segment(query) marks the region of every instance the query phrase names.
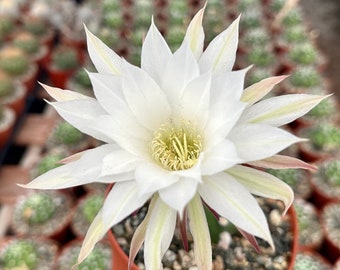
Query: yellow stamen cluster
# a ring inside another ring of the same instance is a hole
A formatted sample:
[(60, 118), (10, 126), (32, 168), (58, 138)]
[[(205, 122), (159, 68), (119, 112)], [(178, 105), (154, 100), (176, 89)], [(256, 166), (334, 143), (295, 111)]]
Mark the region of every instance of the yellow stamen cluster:
[(180, 125), (180, 127), (175, 127), (171, 125), (167, 124), (162, 125), (154, 134), (154, 137), (151, 143), (151, 150), (153, 158), (166, 169), (173, 171), (189, 169), (194, 166), (197, 162), (202, 149), (202, 138), (198, 130), (189, 123)]

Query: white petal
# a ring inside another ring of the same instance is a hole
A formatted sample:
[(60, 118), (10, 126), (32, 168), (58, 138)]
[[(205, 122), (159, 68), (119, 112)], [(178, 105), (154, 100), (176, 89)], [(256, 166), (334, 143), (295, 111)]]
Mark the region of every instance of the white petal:
[(217, 105), (221, 101), (227, 103), (232, 103), (232, 101), (237, 100), (239, 101), (242, 95), (244, 87), (245, 76), (248, 71), (251, 67), (249, 67), (244, 69), (235, 71), (229, 71), (220, 73), (213, 77), (211, 88), (211, 106)]
[(212, 253), (210, 236), (209, 229), (206, 217), (201, 199), (199, 195), (200, 194), (196, 194), (190, 202), (187, 207), (190, 231), (193, 237), (194, 243), (194, 248), (195, 260), (197, 264), (199, 269), (204, 270), (212, 270)]
[(152, 210), (146, 230), (144, 247), (144, 251), (145, 269), (154, 270), (158, 270), (162, 269), (162, 265), (161, 261), (163, 256), (168, 248), (172, 240), (176, 224), (176, 218), (177, 216), (175, 211), (158, 199), (155, 204)]
[(141, 196), (139, 195), (136, 181), (127, 181), (115, 183), (104, 202), (103, 209), (103, 213), (102, 217), (104, 223), (110, 225), (109, 227), (113, 226), (122, 220), (144, 204), (151, 195), (152, 194), (148, 194)]
[(127, 216), (140, 207), (144, 204), (147, 198), (143, 197), (138, 197), (136, 193), (136, 186), (133, 180), (129, 182), (117, 183), (115, 184), (105, 200), (104, 205), (95, 218), (90, 227), (85, 237), (78, 259), (78, 264), (82, 262), (90, 253), (93, 249), (95, 244), (103, 237), (110, 228), (122, 220)]
[(163, 37), (154, 24), (153, 19), (151, 25), (143, 43), (141, 55), (141, 68), (144, 70), (160, 85), (162, 77), (165, 71), (165, 68), (172, 55), (172, 54), (166, 42)]
[(77, 92), (71, 91), (49, 86), (41, 83), (39, 83), (47, 92), (49, 95), (57, 101), (67, 101), (81, 99), (83, 99), (90, 98)]
[(206, 141), (206, 147), (208, 148), (212, 147), (220, 142), (225, 139), (228, 134), (233, 128), (239, 119), (239, 118), (243, 112), (244, 108), (246, 108), (246, 104), (236, 100), (235, 101), (226, 103), (221, 100), (218, 105), (211, 107), (209, 113), (209, 119), (205, 129)]
[(166, 188), (159, 190), (159, 194), (161, 199), (168, 205), (174, 209), (178, 212), (180, 216), (183, 214), (183, 210), (196, 193), (197, 185), (202, 179), (197, 179), (186, 177), (182, 177), (172, 185)]
[(152, 131), (156, 130), (170, 118), (170, 107), (165, 94), (147, 73), (141, 69), (128, 64), (124, 65), (124, 73), (122, 82), (123, 92), (127, 102), (131, 110), (140, 124), (148, 128)]
[(316, 165), (309, 164), (299, 159), (293, 157), (282, 155), (276, 155), (269, 158), (250, 162), (247, 164), (257, 167), (265, 168), (280, 169), (304, 169), (314, 171), (318, 170), (317, 169)]
[(254, 104), (254, 103), (258, 101), (273, 89), (274, 86), (279, 83), (283, 80), (289, 76), (278, 76), (276, 77), (272, 77), (264, 79), (246, 88), (243, 93), (241, 100), (244, 102), (248, 103), (248, 106), (250, 106)]
[(123, 93), (121, 84), (122, 80), (122, 76), (117, 76), (110, 74), (92, 73), (88, 72), (89, 77), (91, 81), (96, 98), (100, 104), (106, 111), (112, 115), (114, 115), (121, 110), (124, 114), (131, 114), (126, 103)]
[(259, 102), (248, 108), (241, 117), (240, 122), (261, 123), (276, 126), (280, 126), (291, 122), (305, 114), (314, 107), (320, 102), (328, 96), (322, 96), (303, 94), (291, 94), (289, 95), (285, 95), (269, 98), (265, 100)]
[(226, 172), (234, 177), (234, 178), (248, 189), (251, 193), (259, 196), (273, 199), (280, 200), (284, 203), (285, 207), (284, 213), (288, 210), (292, 203), (294, 199), (294, 194), (291, 188), (285, 183), (279, 179), (272, 175), (262, 171), (247, 167), (243, 166), (235, 166)]
[(77, 160), (61, 166), (51, 170), (40, 176), (36, 178), (31, 182), (26, 185), (20, 185), (25, 188), (48, 189), (62, 189), (85, 184), (97, 181), (101, 171), (101, 167), (102, 161), (106, 155), (113, 151), (116, 151), (118, 147), (115, 145), (106, 144), (93, 149), (88, 150), (84, 151), (81, 157)]
[(251, 234), (259, 237), (265, 240), (273, 247), (273, 243), (265, 216), (254, 197), (250, 194), (248, 190), (239, 183), (232, 177), (224, 173), (214, 175), (204, 178), (203, 184), (199, 185), (199, 192), (205, 202), (215, 211), (220, 215), (224, 217), (234, 224), (234, 225)]
[(197, 123), (200, 127), (204, 127), (208, 119), (209, 115), (210, 85), (211, 87), (211, 74), (208, 72), (194, 79), (185, 87), (182, 98), (180, 100), (178, 111), (179, 109), (182, 113), (183, 118), (193, 123)]
[(94, 129), (110, 136), (114, 141), (124, 149), (129, 152), (133, 154), (138, 156), (142, 156), (149, 155), (149, 143), (151, 139), (151, 135), (149, 131), (139, 125), (136, 121), (132, 121), (128, 118), (125, 118), (126, 115), (122, 114), (121, 117), (117, 117), (117, 115), (114, 117), (110, 115), (105, 115), (98, 117), (94, 123), (92, 124)]
[(279, 128), (266, 125), (256, 124), (248, 124), (246, 125), (242, 125), (234, 128), (228, 136), (228, 139), (232, 141), (235, 145), (239, 156), (244, 162), (258, 160), (270, 157), (276, 154), (282, 150), (295, 143), (300, 142), (305, 140), (301, 139)]
[(203, 51), (204, 41), (204, 33), (202, 25), (202, 23), (205, 7), (206, 9), (206, 2), (204, 6), (204, 7), (198, 11), (191, 21), (187, 29), (186, 34), (184, 38), (184, 42), (188, 42), (192, 51), (196, 58), (197, 59), (200, 57)]
[(88, 52), (92, 61), (96, 68), (98, 72), (103, 73), (112, 73), (118, 75), (121, 73), (121, 69), (122, 59), (114, 52), (99, 39), (94, 35), (85, 27), (85, 32), (86, 32)]
[(233, 143), (227, 140), (223, 140), (221, 143), (217, 144), (208, 151), (204, 153), (204, 158), (202, 162), (202, 175), (209, 175), (217, 173), (227, 169), (235, 165), (243, 162), (238, 156), (237, 151)]
[(136, 168), (135, 176), (138, 187), (139, 193), (142, 194), (154, 192), (160, 189), (165, 188), (173, 184), (179, 180), (179, 175), (174, 174), (174, 173), (163, 168), (156, 164), (150, 163), (144, 163)]
[(94, 126), (98, 118), (106, 114), (106, 113), (96, 100), (91, 98), (75, 100), (60, 102), (47, 102), (53, 106), (62, 117), (73, 126), (80, 130), (82, 132), (108, 143), (112, 143), (115, 142), (111, 138), (106, 131), (104, 126), (101, 131), (95, 128)]
[(135, 169), (137, 164), (141, 159), (141, 158), (123, 150), (116, 150), (118, 151), (113, 151), (104, 157), (102, 164), (102, 167), (101, 176), (105, 176), (119, 174), (131, 171)]
[(180, 48), (176, 51), (167, 64), (162, 78), (161, 87), (166, 93), (169, 99), (170, 103), (177, 105), (182, 97), (184, 89), (190, 81), (199, 76), (199, 70), (197, 62), (188, 44), (187, 43), (183, 43)]
[(213, 39), (210, 43), (207, 48), (203, 53), (199, 61), (199, 65), (201, 73), (211, 70), (216, 74), (222, 71), (231, 71), (235, 61), (236, 56), (236, 52), (238, 44), (238, 29), (240, 17), (238, 17), (229, 27)]

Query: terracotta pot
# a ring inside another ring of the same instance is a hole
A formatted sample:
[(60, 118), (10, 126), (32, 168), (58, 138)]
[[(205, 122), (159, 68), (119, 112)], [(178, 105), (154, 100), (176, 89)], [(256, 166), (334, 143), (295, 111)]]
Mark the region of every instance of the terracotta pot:
[(58, 87), (63, 89), (66, 87), (67, 83), (70, 78), (75, 72), (75, 70), (59, 70), (51, 66), (47, 66), (47, 71), (49, 75), (49, 77), (53, 85), (53, 86)]
[[(330, 203), (328, 204), (322, 209), (321, 214), (321, 224), (323, 228), (325, 236), (325, 240), (322, 247), (321, 251), (328, 260), (334, 263), (336, 260), (340, 258), (340, 243), (339, 238), (340, 238), (338, 233), (330, 233), (330, 230), (333, 229), (339, 230), (339, 221), (338, 221), (340, 214), (340, 204), (339, 202), (337, 203)], [(334, 219), (336, 224), (331, 225), (329, 221), (330, 217), (326, 217), (326, 211), (335, 211), (333, 214), (332, 218)]]
[[(108, 233), (108, 238), (111, 244), (112, 248), (112, 270), (119, 269), (119, 270), (123, 270), (128, 269), (128, 257), (125, 253), (121, 248), (115, 238), (111, 230), (109, 230)], [(133, 264), (131, 268), (133, 270), (139, 270), (139, 268), (137, 265)]]
[(4, 107), (4, 117), (3, 121), (0, 121), (0, 150), (4, 148), (8, 141), (9, 140), (14, 128), (16, 118), (13, 110), (7, 107)]

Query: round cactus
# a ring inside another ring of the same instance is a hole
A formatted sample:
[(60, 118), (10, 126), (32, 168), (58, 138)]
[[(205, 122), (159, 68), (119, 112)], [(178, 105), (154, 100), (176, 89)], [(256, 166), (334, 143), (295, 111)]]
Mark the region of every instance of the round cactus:
[(47, 194), (41, 193), (37, 193), (27, 198), (27, 199), (24, 203), (22, 210), (22, 214), (25, 219), (31, 224), (41, 224), (45, 222), (50, 219), (53, 215), (55, 211), (56, 207), (51, 197), (50, 198)]
[[(54, 132), (54, 137), (58, 142), (66, 145), (70, 145), (74, 144), (78, 142), (83, 138), (83, 134), (77, 129), (68, 123), (66, 122), (62, 122), (58, 124)], [(83, 75), (87, 75), (86, 73)]]
[(44, 156), (40, 161), (37, 166), (38, 175), (40, 175), (46, 172), (59, 166), (61, 166), (61, 164), (57, 163), (64, 157), (60, 154), (56, 153), (52, 153)]
[(68, 46), (64, 46), (60, 45), (61, 46), (56, 47), (53, 52), (52, 55), (52, 65), (61, 70), (70, 70), (75, 69), (78, 65), (78, 56), (76, 50), (73, 48)]
[(91, 223), (99, 211), (103, 204), (104, 200), (103, 196), (96, 194), (97, 195), (90, 196), (85, 202), (82, 209), (82, 212), (84, 216), (89, 223)]
[(29, 68), (29, 62), (23, 51), (18, 48), (12, 47), (6, 47), (0, 51), (0, 68), (9, 74), (15, 76), (19, 76), (25, 73)]
[(10, 244), (5, 251), (3, 258), (3, 261), (4, 269), (35, 269), (33, 268), (37, 265), (38, 259), (38, 254), (36, 248), (30, 241), (26, 240), (18, 240)]
[(0, 71), (0, 98), (3, 98), (9, 95), (13, 92), (14, 88), (13, 87), (13, 80), (5, 73)]
[(23, 32), (17, 35), (17, 37), (13, 40), (13, 44), (14, 46), (19, 48), (28, 54), (33, 54), (38, 52), (39, 48), (39, 43), (34, 37), (31, 33), (27, 32)]

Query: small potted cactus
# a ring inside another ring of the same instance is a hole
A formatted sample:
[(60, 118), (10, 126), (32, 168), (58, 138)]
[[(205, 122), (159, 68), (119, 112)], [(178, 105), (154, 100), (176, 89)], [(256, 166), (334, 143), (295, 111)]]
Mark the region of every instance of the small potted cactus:
[(55, 242), (51, 240), (39, 237), (33, 238), (22, 238), (10, 237), (3, 240), (0, 246), (0, 269), (9, 270), (16, 270), (20, 269), (31, 270), (48, 270), (53, 269), (56, 260), (58, 248)]
[(326, 259), (319, 254), (312, 250), (303, 250), (298, 253), (296, 257), (295, 265), (293, 269), (296, 270), (332, 270), (330, 263), (326, 261)]
[(46, 45), (42, 44), (40, 44), (33, 34), (27, 31), (24, 31), (17, 33), (12, 42), (13, 45), (18, 48), (25, 52), (32, 61), (40, 65), (41, 66), (44, 61), (46, 61), (47, 56), (49, 51)]
[(297, 198), (294, 202), (294, 207), (297, 215), (299, 234), (298, 232), (299, 242), (299, 246), (304, 248), (308, 248), (316, 250), (320, 248), (323, 240), (323, 231), (320, 222), (318, 213), (316, 207), (311, 203), (302, 199)]
[(328, 259), (333, 262), (340, 257), (340, 205), (339, 201), (334, 203), (330, 203), (325, 206), (322, 210), (321, 215), (321, 223), (323, 227), (325, 235), (325, 242), (323, 247), (327, 254)]
[(321, 207), (330, 202), (340, 201), (340, 157), (331, 157), (333, 158), (317, 163), (318, 168), (318, 172), (310, 176), (310, 180), (313, 188), (312, 198), (315, 204)]
[[(95, 247), (90, 254), (76, 269), (81, 270), (104, 270), (113, 269), (111, 261), (112, 259), (112, 253), (110, 244), (105, 241), (100, 241)], [(77, 257), (81, 247), (82, 243), (82, 239), (75, 239), (66, 245), (62, 250), (57, 260), (55, 270), (69, 270), (77, 261)]]
[(2, 70), (14, 78), (20, 81), (24, 84), (27, 89), (28, 93), (31, 93), (34, 89), (36, 84), (36, 80), (38, 72), (38, 68), (36, 64), (30, 62), (28, 58), (23, 51), (18, 48), (12, 46), (8, 46), (0, 49), (0, 69)]
[(66, 85), (69, 79), (75, 72), (78, 67), (79, 67), (80, 61), (78, 53), (76, 49), (72, 47), (63, 44), (55, 47), (52, 51), (50, 60), (47, 63), (46, 68), (49, 75), (50, 79), (55, 86), (61, 88), (65, 88)]
[(104, 196), (100, 193), (91, 193), (86, 195), (78, 202), (73, 212), (73, 216), (71, 222), (71, 228), (73, 232), (77, 237), (84, 238), (87, 231), (90, 225), (102, 206), (104, 201)]
[(318, 160), (325, 159), (335, 154), (338, 150), (340, 146), (340, 128), (334, 124), (330, 122), (322, 122), (315, 125), (308, 127), (303, 128), (297, 133), (303, 138), (307, 138), (310, 140), (307, 142), (303, 142), (299, 144), (299, 150), (301, 157), (305, 160), (309, 162), (314, 162)]
[(11, 226), (16, 235), (23, 236), (42, 236), (57, 240), (58, 241), (62, 241), (66, 235), (71, 216), (72, 200), (70, 196), (62, 192), (48, 192), (37, 192), (25, 195), (17, 200), (14, 209)]
[(26, 101), (26, 92), (27, 92), (25, 88), (19, 81), (15, 81), (6, 73), (0, 70), (0, 102), (3, 104), (8, 106), (13, 109), (16, 114), (17, 118), (22, 113), (25, 107)]
[(8, 142), (13, 131), (16, 119), (14, 111), (1, 103), (0, 104), (0, 150), (4, 148)]

